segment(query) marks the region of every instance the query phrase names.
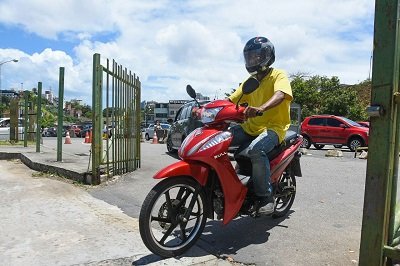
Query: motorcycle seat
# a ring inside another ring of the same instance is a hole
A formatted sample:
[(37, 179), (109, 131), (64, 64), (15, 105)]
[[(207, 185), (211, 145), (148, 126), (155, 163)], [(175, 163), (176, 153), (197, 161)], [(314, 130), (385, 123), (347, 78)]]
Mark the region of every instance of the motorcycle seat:
[[(286, 133), (284, 141), (277, 145), (274, 149), (267, 153), (267, 157), (271, 160), (275, 158), (278, 155), (284, 150), (288, 148), (297, 140), (298, 136), (296, 132), (289, 130)], [(234, 156), (236, 160), (241, 159), (247, 159), (249, 158), (248, 153), (249, 148), (246, 148), (243, 150), (238, 153), (236, 153), (236, 151)]]

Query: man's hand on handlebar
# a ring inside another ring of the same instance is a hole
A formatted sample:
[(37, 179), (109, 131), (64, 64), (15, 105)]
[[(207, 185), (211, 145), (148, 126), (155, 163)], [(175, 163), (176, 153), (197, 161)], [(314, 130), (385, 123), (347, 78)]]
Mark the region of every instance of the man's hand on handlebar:
[(250, 106), (246, 107), (246, 108), (244, 112), (246, 119), (249, 118), (255, 117), (258, 116), (262, 116), (263, 112), (263, 109), (258, 107), (255, 107)]

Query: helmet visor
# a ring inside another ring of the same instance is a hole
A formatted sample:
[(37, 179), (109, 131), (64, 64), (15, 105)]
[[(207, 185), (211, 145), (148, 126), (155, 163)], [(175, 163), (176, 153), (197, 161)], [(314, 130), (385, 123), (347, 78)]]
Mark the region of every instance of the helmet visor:
[(266, 53), (265, 49), (256, 49), (258, 50), (253, 50), (245, 51), (244, 54), (245, 63), (246, 67), (250, 68), (251, 67), (258, 66), (265, 61), (266, 57)]

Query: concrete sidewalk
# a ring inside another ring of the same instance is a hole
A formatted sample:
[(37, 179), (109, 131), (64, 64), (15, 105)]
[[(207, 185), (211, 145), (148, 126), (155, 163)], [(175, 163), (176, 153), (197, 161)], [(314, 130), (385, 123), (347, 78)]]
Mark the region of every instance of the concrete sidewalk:
[[(118, 208), (93, 197), (86, 191), (85, 186), (71, 184), (63, 180), (58, 180), (38, 172), (29, 169), (17, 160), (7, 161), (2, 159), (0, 166), (0, 217), (2, 223), (0, 230), (0, 260), (2, 265), (146, 265), (192, 265), (196, 264), (209, 265), (230, 265), (230, 263), (214, 256), (195, 246), (182, 258), (163, 259), (150, 253), (144, 245), (139, 235), (138, 220), (125, 214)], [(27, 151), (26, 155), (32, 155)]]
[(23, 145), (0, 145), (0, 159), (19, 159), (26, 165), (33, 170), (45, 172), (54, 173), (82, 183), (88, 183), (87, 180), (86, 174), (90, 169), (89, 161), (91, 145), (83, 143), (83, 139), (77, 138), (72, 138), (72, 144), (63, 144), (62, 149), (62, 160), (57, 162), (57, 142), (56, 138), (44, 138), (44, 142), (40, 149), (40, 152), (36, 152), (36, 147), (33, 145), (27, 147), (23, 147)]

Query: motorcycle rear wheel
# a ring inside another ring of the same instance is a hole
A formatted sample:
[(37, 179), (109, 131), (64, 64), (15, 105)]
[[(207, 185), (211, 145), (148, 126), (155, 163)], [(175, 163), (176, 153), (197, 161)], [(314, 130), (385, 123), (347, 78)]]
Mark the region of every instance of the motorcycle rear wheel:
[(285, 216), (289, 211), (295, 199), (296, 189), (296, 180), (294, 175), (291, 175), (287, 173), (283, 173), (279, 180), (277, 187), (277, 189), (275, 195), (275, 199), (276, 205), (275, 210), (273, 214), (273, 218), (279, 218)]
[(155, 254), (164, 257), (174, 257), (182, 254), (192, 246), (201, 235), (205, 226), (207, 209), (206, 198), (203, 190), (196, 181), (188, 177), (173, 177), (162, 180), (148, 194), (141, 208), (139, 219), (139, 226), (141, 238), (148, 249)]

